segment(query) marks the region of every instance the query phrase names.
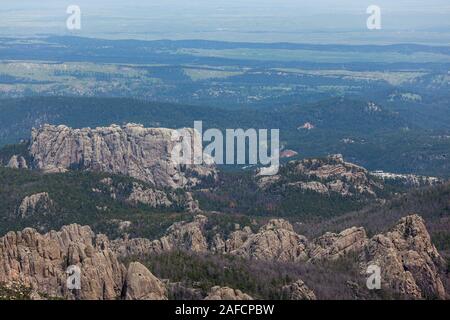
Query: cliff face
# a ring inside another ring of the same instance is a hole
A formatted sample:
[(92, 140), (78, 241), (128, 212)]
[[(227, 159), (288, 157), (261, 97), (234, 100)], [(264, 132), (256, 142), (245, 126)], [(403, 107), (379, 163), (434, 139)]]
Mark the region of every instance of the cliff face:
[[(44, 293), (49, 296), (70, 299), (87, 299), (92, 300), (120, 298), (125, 293), (127, 299), (166, 299), (164, 285), (149, 272), (144, 266), (133, 264), (127, 269), (118, 259), (116, 255), (109, 247), (109, 240), (103, 235), (95, 235), (88, 226), (70, 225), (63, 227), (59, 232), (53, 231), (46, 234), (40, 234), (36, 230), (28, 228), (20, 232), (10, 232), (0, 239), (0, 284), (19, 283), (31, 288), (38, 293)], [(68, 274), (66, 272), (69, 266), (77, 266), (81, 273), (81, 290), (68, 290), (67, 285)]]
[[(368, 238), (364, 229), (353, 227), (338, 234), (328, 233), (311, 241), (296, 233), (289, 222), (281, 219), (274, 219), (254, 233), (247, 227), (232, 233), (225, 240), (218, 233), (208, 242), (205, 235), (207, 220), (206, 216), (198, 216), (191, 222), (178, 222), (168, 229), (167, 234), (159, 240), (137, 239), (123, 239), (111, 241), (104, 235), (95, 235), (90, 228), (77, 225), (64, 226), (59, 232), (53, 231), (43, 235), (32, 229), (26, 229), (21, 232), (11, 232), (0, 239), (0, 284), (18, 283), (33, 288), (36, 292), (69, 299), (167, 299), (166, 286), (141, 263), (131, 263), (127, 269), (117, 257), (132, 257), (175, 250), (185, 250), (200, 253), (213, 253), (235, 255), (248, 259), (303, 263), (314, 265), (320, 261), (336, 260), (347, 255), (354, 258), (354, 262), (362, 274), (366, 274), (369, 266), (379, 266), (382, 287), (405, 297), (415, 299), (447, 299), (448, 295), (444, 286), (446, 264), (432, 243), (422, 218), (414, 214), (403, 218), (387, 232)], [(315, 294), (301, 281), (282, 287), (282, 295), (288, 299), (316, 299)], [(67, 277), (66, 270), (73, 264), (81, 269), (81, 291), (68, 290), (66, 282)], [(210, 299), (250, 298), (233, 289), (214, 287), (209, 294)]]
[(307, 240), (306, 238), (295, 233), (290, 223), (282, 219), (274, 219), (260, 229), (258, 233), (254, 234), (249, 233), (242, 237), (242, 232), (237, 231), (232, 235), (231, 240), (226, 242), (226, 252), (235, 255), (246, 258), (262, 260), (294, 261), (305, 260), (307, 256), (306, 252)]
[[(186, 167), (176, 161), (172, 156), (172, 151), (177, 144), (183, 141), (182, 137), (178, 139), (172, 139), (174, 130), (162, 128), (145, 128), (140, 125), (128, 124), (124, 126), (113, 125), (108, 127), (73, 129), (63, 125), (58, 126), (46, 125), (32, 131), (32, 136), (30, 152), (34, 159), (34, 164), (36, 168), (46, 171), (60, 171), (75, 168), (127, 175), (153, 184), (158, 187), (184, 187), (198, 184), (202, 177), (215, 174), (214, 169), (209, 165), (192, 165)], [(192, 158), (198, 158), (202, 156), (200, 135), (192, 129), (185, 129), (192, 138)], [(211, 159), (205, 156), (205, 163), (212, 164)]]
[[(234, 255), (248, 259), (316, 264), (321, 261), (332, 261), (348, 255), (355, 257), (355, 262), (360, 268), (362, 274), (366, 273), (368, 266), (375, 265), (381, 269), (382, 286), (410, 298), (434, 298), (445, 299), (447, 295), (441, 278), (445, 269), (445, 262), (432, 243), (422, 218), (417, 215), (411, 215), (402, 219), (389, 231), (369, 238), (363, 228), (352, 227), (339, 233), (327, 233), (311, 241), (296, 233), (288, 221), (281, 219), (272, 219), (255, 233), (248, 227), (233, 232), (225, 239), (217, 233), (208, 244), (205, 234), (206, 217), (200, 215), (191, 223), (180, 222), (169, 228), (166, 235), (159, 240), (135, 239), (124, 239), (113, 241), (112, 248), (122, 256), (143, 255), (179, 249), (197, 252), (209, 252)], [(295, 291), (302, 286), (298, 285), (285, 289), (289, 292)]]
[(326, 260), (335, 260), (349, 253), (361, 251), (367, 243), (368, 239), (364, 228), (359, 228), (353, 227), (343, 231), (338, 234), (328, 232), (314, 240), (310, 247), (310, 251), (309, 256), (311, 261)]
[(124, 287), (123, 298), (127, 300), (166, 300), (167, 291), (165, 285), (157, 278), (143, 265), (138, 262), (132, 262), (129, 267), (126, 275)]
[(342, 155), (332, 155), (322, 159), (306, 159), (299, 161), (292, 161), (282, 167), (278, 175), (267, 177), (261, 177), (258, 182), (260, 189), (269, 189), (274, 185), (282, 185), (284, 188), (306, 190), (313, 191), (322, 194), (337, 193), (343, 196), (352, 196), (357, 195), (376, 196), (377, 192), (383, 189), (383, 185), (373, 179), (368, 171), (364, 168), (348, 162), (345, 162)]
[(140, 256), (148, 254), (165, 252), (173, 250), (183, 250), (197, 252), (208, 252), (208, 246), (206, 238), (203, 232), (207, 219), (204, 215), (197, 215), (192, 222), (178, 222), (174, 224), (167, 230), (166, 235), (158, 240), (152, 240), (141, 238), (127, 239), (117, 239), (111, 242), (112, 249), (121, 257), (134, 256)]
[(367, 244), (360, 256), (360, 260), (363, 261), (363, 266), (376, 265), (380, 266), (383, 285), (388, 286), (403, 294), (413, 298), (446, 299), (446, 293), (439, 273), (445, 269), (445, 263), (443, 258), (439, 254), (432, 242), (429, 234), (422, 218), (416, 215), (412, 215), (403, 218), (388, 232), (384, 234), (375, 235)]

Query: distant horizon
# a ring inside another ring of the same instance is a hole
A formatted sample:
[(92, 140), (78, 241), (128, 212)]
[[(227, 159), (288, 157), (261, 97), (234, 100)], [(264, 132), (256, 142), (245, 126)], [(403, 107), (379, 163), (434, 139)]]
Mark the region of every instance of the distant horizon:
[[(153, 0), (149, 2), (130, 0), (125, 4), (115, 0), (77, 0), (69, 3), (56, 0), (43, 0), (38, 3), (30, 0), (24, 0), (19, 3), (11, 0), (6, 0), (1, 4), (0, 17), (0, 36), (28, 36), (41, 34), (56, 35), (74, 35), (86, 37), (108, 39), (167, 40), (215, 40), (229, 42), (293, 43), (366, 44), (387, 44), (402, 43), (450, 45), (450, 3), (446, 0), (431, 0), (424, 4), (417, 0), (399, 0), (394, 2), (387, 0), (379, 0), (374, 3), (369, 0), (343, 0), (337, 5), (331, 0), (304, 1), (290, 0), (277, 1), (273, 0), (228, 0), (195, 0), (191, 1), (169, 0)], [(72, 4), (80, 6), (82, 17), (82, 29), (74, 32), (66, 30), (67, 7)], [(366, 8), (375, 3), (381, 8), (382, 18), (382, 30), (367, 30), (366, 25), (367, 15)]]
[(45, 39), (54, 37), (59, 38), (76, 38), (93, 40), (114, 41), (125, 41), (148, 42), (202, 42), (217, 43), (236, 44), (267, 45), (267, 46), (274, 45), (310, 46), (330, 46), (353, 47), (351, 46), (360, 47), (379, 47), (402, 46), (414, 46), (433, 47), (437, 48), (441, 47), (445, 48), (450, 47), (450, 41), (448, 44), (444, 43), (437, 44), (433, 43), (400, 42), (384, 43), (351, 43), (315, 42), (299, 42), (279, 41), (267, 42), (269, 41), (218, 40), (198, 38), (184, 38), (180, 39), (160, 38), (151, 39), (131, 38), (120, 38), (114, 37), (110, 38), (106, 37), (74, 34), (45, 34), (23, 35), (4, 35), (0, 33), (0, 39), (9, 39), (13, 40), (24, 39)]

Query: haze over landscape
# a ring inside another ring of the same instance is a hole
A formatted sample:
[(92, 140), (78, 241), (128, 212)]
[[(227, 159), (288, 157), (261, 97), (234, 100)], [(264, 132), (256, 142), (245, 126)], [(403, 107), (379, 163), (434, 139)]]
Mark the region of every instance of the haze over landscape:
[[(450, 294), (450, 4), (448, 0), (378, 0), (376, 4), (381, 10), (381, 29), (369, 29), (367, 8), (375, 3), (366, 0), (228, 0), (76, 1), (44, 0), (1, 1), (0, 6), (0, 300), (339, 300), (449, 300)], [(80, 6), (81, 29), (66, 23), (70, 4)]]
[[(3, 1), (0, 13), (0, 34), (8, 35), (25, 35), (48, 34), (68, 35), (65, 25), (67, 6), (71, 4), (79, 5), (82, 11), (82, 30), (76, 32), (81, 36), (120, 39), (130, 38), (151, 40), (160, 39), (201, 39), (230, 41), (268, 42), (355, 43), (377, 44), (390, 43), (413, 43), (448, 44), (450, 23), (448, 17), (450, 3), (445, 0), (432, 0), (425, 2), (418, 0), (400, 0), (396, 1), (380, 0), (376, 2), (365, 0), (343, 0), (338, 2), (330, 0), (283, 0), (279, 1), (267, 0), (194, 0), (190, 1), (176, 0), (159, 0), (145, 1), (133, 0), (125, 2), (117, 0), (100, 0), (96, 1), (80, 0), (73, 3), (67, 1), (49, 0), (38, 1), (26, 0), (18, 2), (13, 1)], [(366, 8), (375, 3), (382, 8), (383, 30), (379, 32), (370, 32), (366, 27)]]

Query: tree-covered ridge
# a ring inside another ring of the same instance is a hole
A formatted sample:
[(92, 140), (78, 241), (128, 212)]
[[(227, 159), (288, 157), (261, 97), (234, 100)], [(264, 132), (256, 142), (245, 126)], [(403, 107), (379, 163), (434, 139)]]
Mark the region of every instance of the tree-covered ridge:
[[(387, 103), (380, 105), (374, 105), (362, 100), (336, 98), (313, 103), (290, 103), (285, 104), (281, 101), (269, 108), (261, 107), (257, 109), (253, 107), (240, 108), (232, 110), (199, 106), (140, 101), (131, 99), (116, 98), (36, 97), (32, 98), (0, 100), (0, 145), (13, 144), (22, 140), (29, 140), (31, 129), (47, 123), (56, 125), (63, 124), (76, 128), (107, 126), (112, 124), (139, 123), (147, 127), (166, 127), (170, 128), (193, 127), (194, 121), (202, 120), (204, 128), (217, 128), (223, 130), (230, 128), (280, 129), (281, 142), (284, 147), (298, 152), (300, 158), (311, 157), (322, 157), (329, 154), (342, 153), (347, 160), (361, 165), (371, 170), (383, 170), (387, 172), (408, 173), (436, 176), (450, 176), (448, 149), (450, 151), (448, 98), (428, 104)], [(308, 130), (302, 127), (308, 122), (314, 127)]]
[(318, 299), (387, 299), (396, 297), (395, 293), (388, 290), (374, 291), (364, 290), (365, 278), (360, 273), (355, 262), (355, 257), (348, 256), (335, 261), (325, 261), (317, 264), (287, 263), (265, 261), (249, 260), (229, 255), (202, 254), (183, 251), (176, 251), (143, 257), (132, 257), (141, 261), (161, 279), (170, 279), (169, 292), (169, 299), (200, 299), (205, 296), (212, 286), (228, 287), (240, 290), (256, 299), (288, 299), (283, 292), (282, 287), (301, 279), (314, 291)]
[(3, 166), (7, 165), (13, 156), (22, 156), (28, 164), (32, 165), (32, 158), (29, 152), (29, 143), (26, 141), (19, 142), (21, 143), (7, 145), (0, 148), (0, 165), (4, 165)]
[(390, 179), (385, 180), (373, 175), (364, 168), (345, 161), (340, 155), (332, 155), (328, 157), (290, 161), (281, 166), (277, 175), (264, 177), (257, 175), (253, 172), (221, 172), (219, 182), (214, 185), (208, 185), (209, 189), (200, 186), (196, 193), (201, 207), (207, 210), (253, 215), (274, 216), (287, 216), (302, 220), (334, 217), (349, 212), (361, 209), (369, 204), (381, 202), (391, 198), (398, 194), (404, 193), (415, 187), (423, 187), (424, 185), (411, 186), (400, 179)]
[(333, 218), (307, 222), (301, 225), (297, 225), (297, 231), (310, 237), (316, 236), (324, 232), (329, 231), (335, 232), (355, 225), (362, 226), (366, 229), (369, 235), (375, 234), (385, 229), (389, 225), (395, 223), (395, 221), (402, 217), (412, 213), (417, 213), (425, 219), (428, 230), (434, 243), (444, 257), (450, 258), (450, 185), (448, 182), (443, 184), (430, 187), (426, 187), (412, 190), (406, 193), (398, 195), (385, 202), (379, 203), (373, 203), (360, 210), (349, 212)]
[[(278, 174), (273, 177), (259, 177), (252, 171), (220, 170), (218, 180), (206, 181), (193, 189), (194, 200), (182, 189), (174, 190), (168, 189), (158, 190), (152, 185), (128, 177), (85, 171), (81, 168), (72, 168), (67, 173), (47, 174), (34, 170), (14, 170), (1, 167), (0, 196), (2, 207), (3, 232), (9, 231), (9, 227), (17, 230), (25, 226), (32, 226), (47, 230), (74, 222), (91, 225), (95, 230), (117, 235), (126, 232), (136, 236), (154, 235), (163, 231), (167, 223), (157, 227), (157, 220), (167, 221), (163, 213), (173, 213), (173, 220), (192, 209), (191, 205), (198, 201), (201, 210), (253, 217), (291, 217), (297, 220), (304, 221), (335, 217), (353, 211), (359, 210), (370, 204), (393, 197), (398, 193), (405, 193), (412, 187), (396, 180), (385, 181), (373, 176), (366, 169), (343, 160), (342, 156), (336, 155), (330, 157), (292, 161), (282, 165)], [(12, 154), (25, 156), (30, 168), (34, 164), (28, 153), (28, 145), (25, 143), (7, 146), (0, 150), (0, 155), (5, 165)], [(27, 213), (30, 201), (36, 203), (32, 209), (32, 214)], [(48, 203), (41, 203), (39, 197), (49, 198)], [(140, 220), (143, 216), (146, 222), (152, 220), (151, 226)], [(149, 193), (145, 190), (154, 190)]]
[[(165, 207), (155, 207), (142, 203), (128, 200), (135, 183), (152, 190), (152, 186), (128, 177), (98, 173), (78, 171), (70, 171), (65, 173), (45, 174), (37, 171), (12, 169), (0, 167), (0, 235), (12, 230), (20, 230), (26, 227), (34, 227), (41, 231), (46, 231), (59, 228), (64, 225), (75, 223), (92, 226), (95, 231), (105, 233), (113, 237), (118, 236), (126, 232), (136, 236), (154, 237), (160, 234), (174, 221), (181, 219), (186, 211), (183, 203), (174, 200), (183, 199), (184, 190), (175, 191), (181, 195), (179, 199), (172, 191), (166, 190), (169, 197), (174, 196), (173, 206)], [(43, 210), (36, 208), (31, 213), (23, 217), (19, 216), (18, 209), (26, 197), (41, 193), (47, 193), (53, 204)]]

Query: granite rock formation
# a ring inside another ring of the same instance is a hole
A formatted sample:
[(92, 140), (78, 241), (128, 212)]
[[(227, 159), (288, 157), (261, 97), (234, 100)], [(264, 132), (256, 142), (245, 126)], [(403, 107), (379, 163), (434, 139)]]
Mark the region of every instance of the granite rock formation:
[[(160, 283), (153, 278), (145, 267), (132, 264), (128, 270), (118, 259), (116, 254), (109, 248), (109, 239), (103, 235), (95, 235), (89, 227), (74, 224), (62, 227), (61, 231), (52, 231), (46, 234), (40, 234), (36, 230), (28, 228), (18, 232), (10, 232), (0, 239), (0, 283), (19, 283), (31, 288), (36, 292), (44, 293), (48, 296), (69, 299), (85, 299), (92, 300), (121, 298), (122, 292), (128, 292), (128, 298), (164, 298)], [(70, 266), (80, 269), (81, 290), (73, 290), (67, 287), (68, 276), (67, 271)], [(138, 271), (138, 275), (134, 275), (134, 271)], [(142, 280), (139, 274), (143, 275)]]
[(315, 239), (310, 246), (309, 256), (312, 261), (317, 260), (335, 260), (352, 252), (361, 252), (368, 242), (368, 239), (364, 228), (353, 227), (343, 231), (338, 234), (332, 233), (329, 232)]
[(47, 192), (39, 193), (27, 196), (22, 200), (17, 210), (17, 214), (20, 218), (24, 218), (33, 216), (39, 213), (47, 214), (50, 209), (54, 206), (54, 203)]
[(389, 287), (402, 294), (412, 298), (419, 299), (423, 298), (434, 299), (446, 299), (446, 293), (441, 279), (441, 275), (445, 269), (445, 263), (435, 247), (432, 243), (424, 222), (420, 216), (416, 215), (412, 215), (403, 218), (387, 233), (374, 236), (368, 243), (360, 257), (363, 271), (369, 266), (374, 265), (379, 267), (381, 272), (381, 282), (383, 286)]
[(207, 296), (204, 300), (252, 300), (254, 299), (250, 296), (244, 293), (239, 290), (226, 287), (214, 286), (216, 287), (212, 287)]
[(315, 293), (309, 288), (306, 285), (302, 280), (297, 280), (297, 281), (289, 285), (283, 286), (282, 291), (283, 298), (289, 300), (315, 300), (317, 299)]
[(264, 226), (260, 228), (259, 232), (255, 234), (249, 234), (246, 240), (241, 242), (240, 238), (237, 243), (228, 243), (227, 248), (237, 248), (228, 252), (228, 253), (246, 258), (264, 260), (291, 261), (305, 260), (307, 257), (306, 247), (307, 249), (307, 240), (306, 238), (295, 233), (290, 223), (282, 219), (274, 219)]
[[(201, 139), (198, 132), (192, 129), (183, 129), (183, 135), (177, 135), (177, 130), (162, 128), (148, 128), (135, 124), (128, 124), (123, 126), (113, 125), (108, 127), (73, 129), (63, 125), (56, 126), (48, 125), (33, 129), (30, 150), (36, 169), (52, 172), (75, 168), (127, 175), (143, 181), (151, 183), (157, 187), (169, 187), (173, 188), (193, 186), (199, 183), (203, 177), (215, 175), (212, 159), (206, 155), (202, 154)], [(188, 145), (191, 149), (191, 163), (196, 163), (201, 158), (205, 164), (193, 165), (180, 164), (175, 147), (183, 146), (183, 150), (189, 150)]]
[[(165, 236), (158, 240), (151, 241), (147, 239), (121, 239), (112, 242), (112, 248), (121, 256), (145, 255), (178, 249), (203, 253), (207, 252), (234, 255), (247, 259), (302, 263), (318, 263), (322, 261), (334, 261), (352, 254), (363, 275), (369, 265), (376, 265), (382, 270), (382, 285), (402, 295), (417, 298), (434, 298), (445, 299), (446, 293), (441, 276), (445, 270), (445, 262), (432, 243), (422, 218), (414, 214), (401, 219), (395, 227), (383, 234), (378, 234), (369, 239), (364, 228), (353, 227), (338, 233), (327, 233), (315, 239), (310, 240), (296, 233), (288, 221), (281, 219), (272, 219), (255, 233), (248, 227), (233, 232), (226, 238), (217, 233), (208, 242), (205, 234), (206, 216), (198, 216), (191, 222), (179, 222), (170, 227)], [(300, 282), (284, 289), (292, 292), (296, 288), (303, 288)]]
[(292, 161), (282, 167), (279, 174), (272, 176), (259, 178), (258, 184), (261, 189), (267, 190), (275, 184), (284, 186), (284, 188), (297, 188), (303, 190), (313, 191), (322, 194), (337, 193), (343, 196), (353, 196), (357, 195), (376, 196), (377, 192), (383, 189), (383, 185), (374, 179), (366, 169), (355, 164), (344, 161), (342, 155), (332, 155), (322, 159), (306, 159), (298, 161)]
[(124, 295), (126, 300), (167, 300), (167, 291), (165, 285), (157, 278), (143, 265), (138, 262), (132, 262), (129, 266), (127, 272), (125, 280), (124, 289)]
[(13, 155), (6, 166), (9, 168), (18, 169), (28, 169), (28, 166), (26, 161), (24, 157), (23, 156)]
[(195, 252), (208, 252), (208, 244), (203, 231), (207, 220), (206, 216), (198, 215), (190, 222), (178, 222), (174, 224), (169, 228), (164, 236), (157, 240), (151, 240), (143, 238), (131, 238), (126, 237), (112, 241), (111, 245), (114, 251), (121, 257), (136, 256), (142, 256), (150, 254), (170, 251), (175, 250), (183, 250)]

